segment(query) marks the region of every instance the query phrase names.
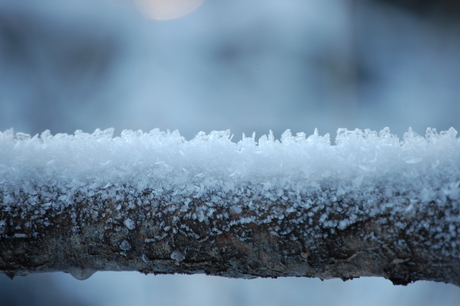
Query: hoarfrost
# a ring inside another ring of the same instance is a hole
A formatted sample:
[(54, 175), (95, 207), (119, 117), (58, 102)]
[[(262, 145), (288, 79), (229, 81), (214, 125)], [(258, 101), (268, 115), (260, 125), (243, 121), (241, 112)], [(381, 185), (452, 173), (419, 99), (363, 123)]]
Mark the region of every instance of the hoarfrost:
[[(425, 138), (409, 130), (401, 140), (387, 128), (380, 131), (339, 129), (333, 145), (328, 134), (321, 136), (316, 129), (310, 137), (303, 133), (293, 134), (288, 130), (277, 141), (272, 133), (257, 140), (254, 134), (250, 137), (244, 135), (239, 142), (234, 142), (229, 131), (201, 133), (188, 142), (177, 132), (163, 132), (157, 129), (145, 133), (141, 131), (123, 131), (119, 137), (113, 137), (113, 129), (97, 130), (91, 134), (76, 131), (74, 135), (60, 134), (52, 135), (47, 131), (33, 137), (10, 130), (0, 133), (0, 205), (7, 210), (22, 205), (21, 214), (30, 211), (37, 213), (20, 230), (0, 219), (0, 235), (30, 235), (38, 222), (52, 226), (50, 222), (53, 213), (57, 215), (64, 209), (70, 209), (75, 233), (79, 232), (78, 218), (106, 218), (105, 228), (121, 233), (134, 229), (146, 219), (156, 218), (159, 230), (146, 239), (160, 239), (172, 233), (182, 232), (196, 238), (192, 227), (180, 224), (186, 219), (194, 224), (213, 222), (212, 233), (222, 233), (234, 226), (272, 224), (277, 235), (287, 235), (292, 229), (283, 225), (287, 218), (291, 224), (317, 225), (310, 234), (310, 239), (325, 228), (333, 232), (343, 230), (367, 217), (391, 214), (399, 228), (411, 228), (405, 220), (421, 210), (431, 210), (430, 205), (456, 206), (445, 210), (445, 218), (451, 220), (452, 225), (446, 234), (453, 244), (460, 245), (457, 233), (460, 228), (460, 219), (456, 213), (460, 197), (460, 142), (454, 129), (438, 133), (433, 129), (427, 129)], [(110, 206), (88, 205), (85, 211), (78, 211), (78, 204), (90, 198), (97, 198), (114, 204)], [(121, 237), (120, 250), (131, 251), (132, 245)], [(436, 231), (439, 224), (421, 223), (416, 225)], [(174, 251), (170, 257), (180, 262), (180, 252)]]
[(0, 220), (0, 234), (2, 234), (6, 233), (6, 224), (5, 220)]
[(175, 260), (177, 262), (182, 262), (185, 258), (185, 257), (181, 252), (177, 251), (173, 251), (171, 254), (171, 259)]
[(126, 251), (132, 250), (130, 249), (132, 248), (130, 243), (126, 240), (123, 240), (120, 244), (120, 246), (119, 244), (121, 250)]
[(132, 230), (136, 227), (135, 223), (132, 219), (128, 218), (124, 221), (124, 225), (130, 230)]

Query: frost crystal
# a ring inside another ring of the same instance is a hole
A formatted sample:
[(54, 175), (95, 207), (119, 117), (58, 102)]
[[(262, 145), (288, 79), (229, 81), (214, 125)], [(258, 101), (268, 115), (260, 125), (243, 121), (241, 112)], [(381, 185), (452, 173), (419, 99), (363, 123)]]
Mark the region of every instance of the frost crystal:
[(185, 257), (181, 252), (177, 251), (173, 251), (171, 255), (171, 259), (172, 259), (178, 262), (182, 262), (185, 258)]
[(136, 227), (135, 222), (131, 219), (129, 218), (124, 221), (124, 225), (130, 230), (132, 230)]
[(6, 233), (6, 224), (5, 220), (0, 220), (0, 234), (2, 234)]
[(120, 249), (124, 251), (128, 251), (131, 250), (131, 245), (127, 240), (123, 240), (120, 244)]

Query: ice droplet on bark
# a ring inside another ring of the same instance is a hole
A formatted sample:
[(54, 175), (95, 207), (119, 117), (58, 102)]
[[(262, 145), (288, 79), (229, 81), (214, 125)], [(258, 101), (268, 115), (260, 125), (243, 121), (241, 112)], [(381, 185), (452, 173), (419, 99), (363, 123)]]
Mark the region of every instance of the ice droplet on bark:
[(85, 280), (92, 276), (98, 270), (91, 267), (83, 267), (85, 268), (77, 267), (68, 267), (66, 272), (72, 275), (75, 279), (80, 280)]

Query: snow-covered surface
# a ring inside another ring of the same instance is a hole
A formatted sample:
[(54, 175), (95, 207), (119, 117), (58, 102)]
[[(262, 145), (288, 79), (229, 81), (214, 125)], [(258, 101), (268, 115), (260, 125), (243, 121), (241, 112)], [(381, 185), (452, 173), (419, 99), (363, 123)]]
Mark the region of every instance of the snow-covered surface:
[[(173, 190), (173, 195), (196, 198), (216, 190), (226, 193), (234, 193), (242, 185), (260, 185), (266, 198), (276, 198), (286, 190), (299, 194), (309, 188), (314, 188), (324, 181), (350, 181), (349, 189), (337, 190), (339, 196), (358, 188), (370, 179), (398, 179), (400, 189), (422, 191), (420, 200), (427, 202), (439, 197), (430, 191), (441, 189), (452, 197), (458, 197), (457, 180), (460, 176), (460, 142), (454, 129), (438, 133), (433, 129), (428, 129), (425, 136), (419, 136), (410, 129), (401, 140), (386, 128), (380, 132), (340, 129), (333, 145), (328, 134), (321, 136), (316, 132), (308, 137), (304, 132), (293, 135), (288, 129), (278, 141), (271, 133), (256, 139), (255, 134), (250, 137), (243, 136), (240, 141), (234, 142), (230, 131), (217, 131), (206, 134), (200, 131), (194, 139), (188, 141), (177, 132), (163, 132), (157, 129), (148, 132), (124, 130), (118, 137), (113, 137), (113, 129), (97, 130), (91, 134), (78, 131), (73, 135), (63, 134), (50, 135), (49, 131), (33, 136), (8, 130), (0, 133), (0, 185), (4, 191), (3, 206), (14, 202), (14, 194), (18, 188), (29, 194), (35, 186), (52, 186), (67, 192), (59, 198), (59, 203), (67, 205), (74, 204), (71, 195), (77, 192), (91, 197), (98, 191), (128, 184), (140, 192), (152, 188), (154, 193)], [(44, 200), (47, 195), (42, 193), (41, 204), (54, 205), (55, 199)], [(123, 224), (129, 229), (135, 228), (134, 220), (126, 219)], [(33, 197), (25, 205), (35, 205)]]
[(162, 184), (180, 185), (183, 181), (176, 182), (178, 178), (185, 177), (188, 181), (194, 177), (209, 176), (236, 181), (243, 180), (266, 179), (283, 176), (309, 181), (317, 181), (326, 177), (342, 178), (357, 173), (375, 173), (380, 176), (388, 172), (404, 173), (408, 170), (423, 170), (427, 168), (440, 173), (457, 172), (458, 163), (460, 143), (457, 137), (457, 131), (453, 128), (439, 133), (434, 129), (428, 128), (425, 136), (421, 136), (409, 129), (402, 139), (391, 133), (389, 127), (380, 131), (339, 129), (334, 143), (331, 143), (330, 134), (320, 135), (316, 130), (311, 136), (304, 133), (292, 134), (290, 130), (285, 131), (279, 140), (274, 138), (272, 132), (257, 139), (255, 133), (251, 136), (243, 135), (240, 141), (232, 141), (234, 135), (229, 131), (215, 131), (208, 134), (200, 132), (192, 140), (187, 140), (177, 131), (162, 131), (155, 129), (149, 132), (125, 130), (121, 132), (121, 136), (114, 136), (114, 129), (97, 130), (93, 133), (76, 132), (72, 135), (60, 133), (53, 135), (48, 131), (33, 136), (11, 130), (0, 132), (2, 173), (10, 175), (16, 173), (21, 180), (30, 178), (24, 173), (40, 168), (41, 172), (30, 177), (39, 176), (47, 178), (77, 178), (93, 180), (97, 183), (109, 180), (115, 182), (134, 178), (141, 182), (143, 176), (137, 177), (138, 173), (154, 179), (160, 178)]
[[(294, 131), (311, 131), (318, 126), (320, 133), (334, 133), (340, 127), (381, 129), (388, 125), (400, 138), (410, 125), (420, 134), (429, 126), (446, 131), (451, 125), (459, 131), (460, 95), (460, 44), (457, 26), (448, 31), (441, 27), (432, 27), (415, 16), (377, 6), (360, 7), (356, 14), (359, 58), (359, 77), (346, 103), (347, 92), (340, 90), (340, 66), (349, 62), (350, 26), (345, 2), (334, 1), (220, 0), (206, 1), (202, 7), (183, 19), (162, 23), (144, 20), (126, 0), (86, 0), (67, 2), (56, 0), (0, 1), (0, 34), (0, 131), (11, 127), (34, 135), (48, 128), (54, 133), (112, 127), (119, 131), (126, 129), (179, 129), (188, 140), (201, 130), (231, 129), (237, 140), (242, 133), (262, 135), (272, 128), (277, 138), (289, 127)], [(36, 304), (41, 293), (49, 293), (52, 281), (67, 295), (99, 305), (288, 305), (458, 305), (460, 289), (451, 285), (421, 282), (404, 287), (394, 286), (384, 279), (368, 278), (345, 282), (295, 278), (271, 280), (258, 279), (249, 281), (200, 276), (148, 276), (133, 273), (99, 273), (82, 283), (63, 273), (32, 275), (4, 283), (0, 289), (18, 285), (17, 302), (30, 294), (24, 305)], [(365, 163), (361, 173), (373, 166)]]
[[(387, 232), (405, 231), (405, 235), (413, 235), (423, 227), (437, 237), (436, 242), (426, 240), (426, 246), (440, 251), (445, 256), (459, 256), (460, 217), (457, 212), (460, 199), (460, 142), (455, 129), (438, 133), (432, 129), (428, 129), (424, 138), (409, 130), (401, 141), (387, 129), (378, 132), (340, 129), (333, 145), (328, 135), (320, 136), (317, 131), (308, 137), (303, 133), (293, 134), (288, 130), (277, 141), (271, 133), (256, 140), (255, 135), (233, 142), (230, 131), (200, 133), (188, 142), (177, 132), (162, 132), (157, 129), (147, 133), (124, 130), (119, 137), (113, 137), (113, 130), (96, 130), (92, 135), (78, 131), (73, 135), (63, 134), (51, 135), (48, 131), (34, 137), (21, 133), (14, 134), (12, 130), (0, 133), (0, 191), (2, 205), (24, 205), (43, 214), (51, 208), (58, 213), (65, 207), (77, 205), (82, 200), (97, 196), (101, 199), (121, 200), (130, 208), (160, 205), (158, 199), (167, 199), (166, 206), (157, 213), (174, 212), (182, 218), (209, 223), (209, 219), (226, 221), (212, 228), (210, 235), (226, 232), (234, 225), (252, 223), (261, 224), (283, 219), (300, 208), (308, 214), (290, 218), (289, 225), (299, 226), (303, 224), (312, 227), (303, 234), (310, 238), (322, 238), (324, 227), (335, 233), (370, 217), (388, 215)], [(163, 234), (146, 239), (161, 240), (167, 233), (183, 231), (193, 239), (202, 238), (175, 217), (172, 222), (160, 218)], [(45, 217), (14, 228), (22, 236), (21, 229), (29, 232), (36, 222), (50, 223)], [(443, 207), (444, 219), (440, 220), (429, 213), (431, 205)], [(289, 226), (280, 231), (275, 225), (273, 234), (288, 237), (294, 228)], [(131, 231), (136, 227), (136, 222), (127, 216), (121, 223)], [(121, 251), (129, 251), (132, 246), (127, 240), (119, 242)], [(425, 220), (414, 223), (413, 218), (418, 213), (426, 214)], [(175, 251), (170, 257), (178, 261), (183, 260), (183, 254)], [(96, 214), (103, 213), (104, 207), (87, 207)], [(228, 219), (228, 210), (239, 217)], [(443, 229), (446, 219), (449, 223), (449, 231)], [(147, 191), (150, 195), (144, 199), (139, 196)], [(366, 238), (373, 239), (372, 231)], [(313, 226), (314, 218), (320, 222)]]

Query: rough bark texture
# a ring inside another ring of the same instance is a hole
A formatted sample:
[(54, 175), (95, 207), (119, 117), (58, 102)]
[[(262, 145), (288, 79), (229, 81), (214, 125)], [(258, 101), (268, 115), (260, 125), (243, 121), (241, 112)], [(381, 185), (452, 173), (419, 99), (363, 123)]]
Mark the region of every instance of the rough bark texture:
[[(355, 199), (355, 194), (340, 194), (334, 184), (321, 184), (311, 191), (292, 196), (287, 192), (271, 198), (265, 198), (257, 185), (235, 186), (235, 194), (225, 194), (233, 203), (238, 202), (241, 209), (234, 210), (234, 205), (221, 205), (222, 194), (217, 202), (213, 198), (218, 191), (184, 199), (181, 203), (171, 202), (173, 190), (165, 190), (161, 196), (147, 188), (140, 192), (128, 185), (102, 188), (91, 196), (81, 197), (78, 192), (71, 195), (75, 205), (50, 205), (49, 198), (51, 193), (59, 204), (59, 196), (68, 195), (66, 190), (54, 190), (52, 186), (42, 187), (40, 192), (47, 193), (46, 203), (40, 203), (41, 194), (24, 192), (19, 185), (16, 192), (17, 204), (0, 205), (0, 270), (11, 277), (41, 272), (64, 271), (84, 280), (96, 271), (139, 271), (143, 273), (167, 274), (180, 273), (190, 274), (199, 273), (240, 278), (294, 276), (350, 279), (362, 276), (381, 276), (403, 285), (419, 280), (429, 280), (460, 285), (460, 261), (457, 230), (459, 221), (448, 216), (459, 216), (459, 203), (447, 198), (426, 202), (409, 200), (409, 194), (419, 194), (419, 190), (389, 194), (393, 183), (386, 181), (374, 182), (361, 187), (362, 197)], [(377, 198), (378, 212), (362, 206), (362, 198)], [(392, 203), (407, 203), (407, 211), (402, 216)], [(31, 196), (35, 198), (36, 205), (23, 205)], [(339, 223), (352, 215), (353, 221)], [(199, 207), (209, 207), (204, 213)]]

